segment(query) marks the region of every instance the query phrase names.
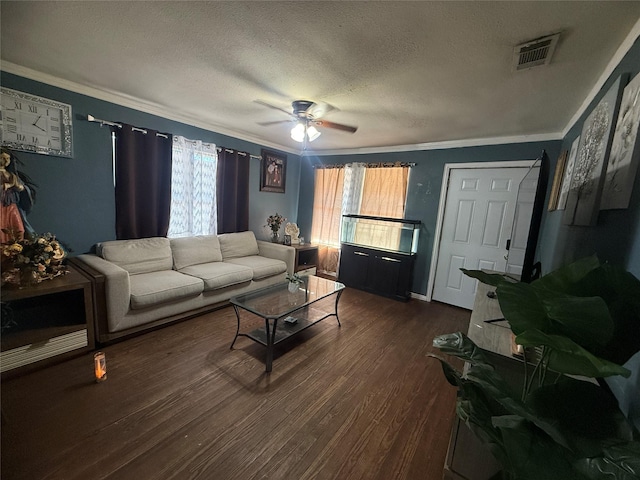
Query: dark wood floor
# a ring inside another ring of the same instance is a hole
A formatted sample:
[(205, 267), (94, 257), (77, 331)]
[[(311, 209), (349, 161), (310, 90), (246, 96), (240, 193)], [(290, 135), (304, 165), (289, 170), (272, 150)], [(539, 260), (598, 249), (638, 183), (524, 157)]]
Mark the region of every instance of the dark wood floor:
[(237, 324), (231, 307), (103, 348), (107, 359), (108, 381), (98, 384), (93, 381), (93, 356), (85, 355), (2, 383), (1, 479), (209, 479), (222, 480), (381, 479), (441, 479), (451, 425), (454, 417), (455, 390), (445, 382), (438, 362), (427, 357), (435, 335), (466, 329), (470, 312), (440, 304), (413, 300), (405, 304), (347, 288), (340, 302), (341, 329), (332, 317), (320, 323), (278, 350), (271, 375), (264, 372), (263, 348), (242, 336), (233, 350), (228, 350)]

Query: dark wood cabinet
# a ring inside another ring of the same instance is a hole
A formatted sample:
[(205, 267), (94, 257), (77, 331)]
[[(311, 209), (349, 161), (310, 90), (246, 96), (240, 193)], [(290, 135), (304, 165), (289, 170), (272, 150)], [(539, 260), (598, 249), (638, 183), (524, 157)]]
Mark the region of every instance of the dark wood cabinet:
[(341, 282), (348, 286), (391, 298), (404, 301), (409, 300), (415, 260), (415, 254), (406, 254), (343, 243), (341, 247), (340, 262), (338, 277)]
[(317, 274), (316, 273), (318, 262), (318, 246), (307, 244), (301, 245), (292, 245), (296, 252), (295, 255), (295, 260), (294, 271), (301, 274), (306, 273), (313, 275)]
[(2, 299), (3, 327), (0, 350), (0, 371), (4, 379), (74, 355), (80, 354), (94, 349), (94, 311), (92, 282), (70, 263), (67, 274), (35, 285), (20, 289), (2, 288)]

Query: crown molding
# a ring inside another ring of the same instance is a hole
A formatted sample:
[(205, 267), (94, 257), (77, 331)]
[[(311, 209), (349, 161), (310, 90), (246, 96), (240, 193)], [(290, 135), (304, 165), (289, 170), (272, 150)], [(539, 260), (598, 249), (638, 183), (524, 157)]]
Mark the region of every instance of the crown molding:
[(300, 156), (322, 156), (368, 154), (391, 153), (447, 149), (508, 144), (536, 142), (562, 140), (563, 137), (561, 132), (554, 133), (530, 135), (497, 137), (433, 142), (417, 144), (382, 147), (360, 148), (336, 150), (321, 150), (317, 151), (309, 150), (302, 152)]
[(37, 71), (32, 69), (3, 60), (0, 65), (1, 69), (6, 72), (73, 92), (157, 116), (163, 118), (193, 126), (253, 143), (262, 146), (293, 154), (300, 155), (300, 151), (275, 143), (265, 142), (264, 140), (248, 134), (232, 130), (216, 124), (204, 122), (197, 118), (187, 115), (181, 115), (160, 105), (107, 89), (84, 85)]

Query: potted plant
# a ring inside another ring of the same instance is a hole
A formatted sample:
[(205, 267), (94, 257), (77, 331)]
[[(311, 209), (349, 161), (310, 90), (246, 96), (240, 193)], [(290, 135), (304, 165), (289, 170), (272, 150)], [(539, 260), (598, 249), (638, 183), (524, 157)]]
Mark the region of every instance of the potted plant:
[(299, 285), (304, 283), (304, 281), (301, 276), (296, 273), (292, 274), (287, 274), (286, 277), (289, 283), (288, 284), (288, 288), (289, 292), (294, 293), (298, 290), (299, 286)]
[(620, 268), (601, 263), (594, 257), (588, 257), (528, 283), (510, 281), (503, 276), (476, 271), (463, 271), (468, 275), (495, 287), (502, 312), (514, 335), (516, 343), (527, 348), (537, 348), (541, 353), (533, 365), (523, 362), (522, 392), (516, 392), (499, 373), (484, 352), (462, 333), (444, 335), (434, 338), (434, 346), (444, 353), (464, 359), (469, 364), (463, 375), (439, 357), (447, 381), (458, 388), (457, 414), (490, 449), (503, 468), (499, 478), (506, 479), (558, 480), (611, 479), (627, 480), (640, 478), (640, 437), (638, 431), (623, 414), (616, 399), (602, 379), (613, 376), (629, 377), (630, 371), (620, 365), (640, 349), (640, 283), (634, 276)]

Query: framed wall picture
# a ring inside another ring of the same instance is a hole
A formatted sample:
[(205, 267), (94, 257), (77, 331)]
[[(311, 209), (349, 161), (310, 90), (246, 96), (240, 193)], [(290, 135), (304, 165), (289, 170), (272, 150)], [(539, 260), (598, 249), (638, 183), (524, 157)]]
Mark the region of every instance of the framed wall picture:
[(60, 102), (2, 87), (0, 91), (0, 102), (2, 113), (0, 120), (0, 144), (11, 149), (55, 156), (72, 157), (73, 147), (71, 106)]
[(564, 174), (565, 167), (568, 155), (568, 153), (565, 149), (559, 156), (557, 161), (550, 197), (548, 207), (548, 211), (553, 211), (557, 209), (558, 205), (559, 195), (562, 182)]
[(628, 208), (640, 157), (640, 143), (638, 137), (640, 118), (640, 75), (636, 76), (624, 89), (606, 173), (600, 209), (621, 209)]
[(284, 237), (284, 245), (291, 246), (292, 242), (291, 237), (291, 235), (285, 234)]
[(287, 158), (285, 154), (263, 149), (261, 153), (260, 191), (281, 193), (285, 193), (286, 175), (286, 162)]
[(557, 208), (559, 210), (565, 210), (567, 199), (572, 180), (574, 167), (580, 140), (580, 136), (578, 136), (573, 141), (564, 170), (558, 201)]
[(622, 87), (628, 78), (626, 74), (617, 79), (585, 120), (582, 130), (578, 152), (574, 168), (572, 181), (563, 218), (563, 223), (569, 225), (592, 226), (596, 225), (606, 170), (606, 163), (611, 147), (614, 130), (613, 126), (618, 114), (622, 93)]

